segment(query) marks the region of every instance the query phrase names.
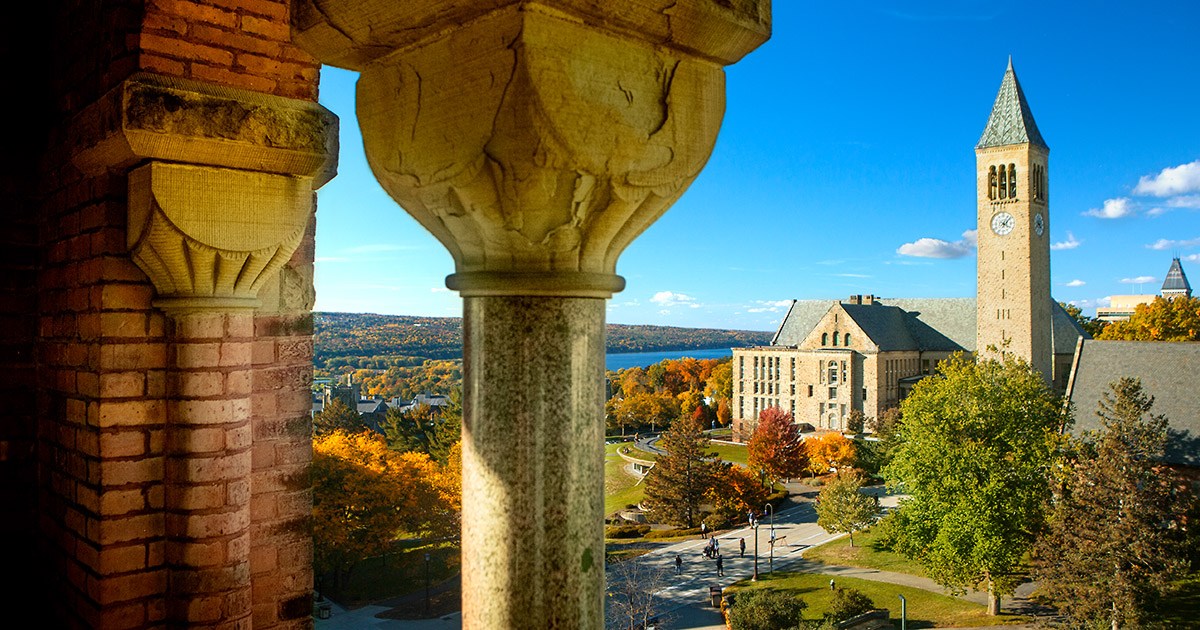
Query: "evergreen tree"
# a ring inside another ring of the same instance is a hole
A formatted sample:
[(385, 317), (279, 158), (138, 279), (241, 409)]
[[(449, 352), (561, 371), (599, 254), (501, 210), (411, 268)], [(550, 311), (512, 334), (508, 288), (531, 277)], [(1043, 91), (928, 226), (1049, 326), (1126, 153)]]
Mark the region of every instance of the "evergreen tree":
[(367, 429), (356, 409), (352, 409), (340, 400), (335, 398), (329, 401), (320, 412), (313, 417), (313, 433), (318, 436), (328, 434), (340, 430), (352, 433), (362, 431)]
[(712, 461), (717, 453), (707, 451), (710, 442), (702, 431), (703, 427), (694, 419), (690, 417), (677, 420), (664, 434), (658, 445), (668, 452), (658, 457), (655, 465), (646, 476), (646, 502), (652, 517), (660, 521), (691, 528), (699, 522), (700, 516), (699, 508), (713, 483), (716, 462)]
[(1152, 617), (1148, 615), (1169, 580), (1185, 568), (1186, 517), (1191, 501), (1188, 482), (1161, 462), (1166, 442), (1168, 421), (1163, 415), (1150, 415), (1154, 399), (1143, 392), (1139, 380), (1126, 378), (1111, 384), (1112, 394), (1106, 393), (1097, 412), (1103, 428), (1086, 436), (1071, 467), (1056, 504), (1050, 530), (1037, 548), (1039, 582), (1042, 588), (1072, 621), (1092, 627), (1101, 624), (1113, 627), (1142, 627)]

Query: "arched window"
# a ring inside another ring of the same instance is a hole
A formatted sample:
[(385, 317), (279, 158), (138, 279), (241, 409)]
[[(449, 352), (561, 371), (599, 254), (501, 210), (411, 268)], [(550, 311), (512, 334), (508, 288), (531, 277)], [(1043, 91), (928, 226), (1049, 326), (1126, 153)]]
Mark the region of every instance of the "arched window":
[(988, 196), (989, 200), (995, 200), (997, 197), (997, 169), (995, 165), (989, 166), (988, 189)]
[(843, 345), (847, 347), (849, 347), (851, 342), (851, 337), (850, 333), (846, 333), (844, 336), (843, 341)]
[(839, 333), (835, 331), (833, 335), (833, 346), (837, 346), (839, 341)]
[(1008, 196), (1015, 199), (1017, 196), (1017, 181), (1015, 164), (1008, 164), (1008, 179), (1009, 189)]
[(821, 341), (821, 345), (824, 346), (828, 345), (828, 333), (823, 333), (822, 336)]
[(1008, 190), (1006, 185), (1007, 177), (1005, 165), (1001, 164), (998, 169), (999, 199), (1006, 199)]

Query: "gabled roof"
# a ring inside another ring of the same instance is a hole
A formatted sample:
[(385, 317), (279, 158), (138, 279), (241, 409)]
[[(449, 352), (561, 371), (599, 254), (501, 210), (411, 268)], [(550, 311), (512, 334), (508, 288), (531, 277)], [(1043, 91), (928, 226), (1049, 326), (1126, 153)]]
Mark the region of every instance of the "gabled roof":
[(1172, 292), (1176, 293), (1183, 292), (1190, 296), (1191, 289), (1178, 257), (1172, 259), (1172, 263), (1162, 286), (1162, 293)]
[(819, 322), (831, 306), (831, 300), (793, 300), (788, 312), (785, 316), (770, 344), (772, 346), (798, 346)]
[(1068, 395), (1075, 408), (1075, 424), (1071, 433), (1079, 434), (1100, 429), (1101, 425), (1096, 412), (1103, 394), (1110, 391), (1108, 385), (1122, 377), (1140, 378), (1145, 393), (1155, 398), (1150, 414), (1164, 414), (1168, 418), (1170, 435), (1166, 451), (1166, 461), (1173, 464), (1200, 465), (1200, 390), (1197, 386), (1197, 376), (1200, 372), (1200, 342), (1180, 342), (1106, 341), (1086, 340), (1080, 348), (1076, 370)]
[(1026, 98), (1014, 71), (1010, 57), (1008, 65), (986, 126), (976, 148), (983, 148), (1028, 143), (1049, 150), (1036, 125)]

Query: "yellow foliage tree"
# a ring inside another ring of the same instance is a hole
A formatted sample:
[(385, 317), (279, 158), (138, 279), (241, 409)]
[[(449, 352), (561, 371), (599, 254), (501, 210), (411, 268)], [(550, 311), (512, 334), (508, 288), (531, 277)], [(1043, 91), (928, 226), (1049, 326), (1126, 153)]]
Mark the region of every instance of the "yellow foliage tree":
[(312, 470), (313, 501), (314, 562), (319, 572), (332, 574), (335, 588), (342, 588), (357, 562), (385, 553), (398, 535), (448, 535), (457, 527), (457, 513), (461, 505), (461, 486), (447, 480), (455, 474), (441, 468), (424, 453), (398, 453), (389, 449), (381, 435), (367, 431), (357, 433), (335, 432), (314, 437)]
[(1114, 322), (1103, 329), (1098, 338), (1104, 340), (1177, 341), (1200, 341), (1200, 297), (1186, 297), (1180, 296), (1169, 300), (1158, 296), (1152, 303), (1139, 305), (1129, 320), (1122, 322)]
[(808, 469), (815, 475), (828, 472), (833, 468), (839, 469), (853, 465), (855, 458), (855, 448), (854, 443), (839, 432), (832, 431), (808, 438), (805, 443), (809, 461)]

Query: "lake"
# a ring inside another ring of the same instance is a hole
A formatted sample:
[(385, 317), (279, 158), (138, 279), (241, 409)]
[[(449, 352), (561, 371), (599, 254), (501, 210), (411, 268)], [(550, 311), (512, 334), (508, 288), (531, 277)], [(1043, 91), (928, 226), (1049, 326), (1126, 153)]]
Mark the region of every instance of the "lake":
[(646, 367), (660, 362), (666, 359), (676, 359), (687, 357), (698, 359), (711, 359), (731, 356), (731, 348), (714, 348), (714, 349), (658, 351), (627, 353), (606, 353), (606, 369), (614, 371), (635, 366)]

